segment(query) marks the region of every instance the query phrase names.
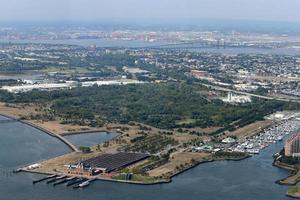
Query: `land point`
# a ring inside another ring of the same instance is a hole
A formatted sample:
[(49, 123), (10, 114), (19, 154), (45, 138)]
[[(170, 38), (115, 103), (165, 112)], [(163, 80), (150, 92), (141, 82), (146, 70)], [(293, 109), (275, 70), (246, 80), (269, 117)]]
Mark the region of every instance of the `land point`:
[[(55, 183), (70, 181), (74, 178), (82, 183), (91, 180), (100, 180), (136, 184), (158, 184), (171, 182), (172, 178), (181, 173), (202, 163), (224, 160), (232, 160), (236, 161), (247, 158), (258, 152), (250, 151), (241, 151), (242, 147), (245, 150), (250, 147), (251, 141), (267, 141), (262, 148), (281, 139), (282, 136), (271, 134), (272, 130), (281, 126), (286, 127), (294, 123), (294, 117), (289, 118), (279, 122), (268, 120), (257, 122), (244, 127), (240, 130), (236, 130), (228, 134), (229, 137), (223, 136), (223, 142), (215, 144), (211, 142), (204, 145), (195, 146), (198, 141), (196, 136), (184, 133), (160, 134), (164, 130), (134, 122), (127, 124), (108, 124), (105, 126), (97, 129), (78, 126), (74, 129), (67, 129), (68, 125), (63, 125), (58, 122), (46, 122), (33, 120), (25, 120), (21, 117), (27, 110), (4, 106), (6, 112), (4, 116), (11, 120), (16, 120), (38, 129), (50, 135), (59, 139), (70, 147), (73, 152), (44, 161), (20, 167), (17, 171), (43, 174), (53, 176)], [(118, 132), (118, 136), (111, 140), (91, 147), (81, 148), (76, 147), (63, 136), (73, 134), (82, 134), (95, 131)], [(252, 129), (259, 124), (260, 128)], [(61, 130), (54, 134), (53, 130)], [(263, 133), (268, 134), (267, 140)], [(188, 143), (188, 141), (194, 141), (194, 143)], [(232, 139), (234, 134), (236, 139)], [(55, 126), (52, 124), (60, 124)]]

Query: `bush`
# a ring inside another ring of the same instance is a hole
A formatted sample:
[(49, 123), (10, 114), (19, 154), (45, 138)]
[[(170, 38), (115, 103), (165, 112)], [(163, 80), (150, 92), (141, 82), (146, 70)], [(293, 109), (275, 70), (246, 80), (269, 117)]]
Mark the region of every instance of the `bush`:
[(84, 153), (90, 153), (91, 152), (91, 148), (90, 147), (86, 147), (83, 146), (79, 147), (80, 148), (78, 149)]

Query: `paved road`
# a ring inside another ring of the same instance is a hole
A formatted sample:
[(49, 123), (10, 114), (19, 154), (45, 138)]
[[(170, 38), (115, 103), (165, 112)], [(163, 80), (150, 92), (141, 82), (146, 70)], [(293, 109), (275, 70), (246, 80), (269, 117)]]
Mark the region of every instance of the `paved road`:
[(277, 97), (273, 97), (269, 96), (255, 94), (247, 92), (240, 91), (232, 89), (222, 87), (218, 86), (216, 86), (208, 84), (204, 84), (200, 83), (200, 84), (213, 89), (221, 91), (232, 92), (238, 94), (246, 95), (263, 99), (274, 100), (289, 102), (295, 102), (300, 103), (300, 98), (299, 100), (295, 99), (289, 99)]

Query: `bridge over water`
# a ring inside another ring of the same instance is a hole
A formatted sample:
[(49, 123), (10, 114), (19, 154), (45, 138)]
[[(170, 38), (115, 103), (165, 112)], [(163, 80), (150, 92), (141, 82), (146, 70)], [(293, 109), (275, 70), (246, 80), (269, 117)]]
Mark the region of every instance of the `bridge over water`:
[(196, 41), (181, 42), (165, 44), (149, 46), (145, 48), (152, 49), (183, 49), (202, 48), (225, 48), (231, 46), (232, 46), (232, 44), (230, 45), (226, 43), (219, 40), (215, 41), (210, 41), (198, 40), (194, 40)]

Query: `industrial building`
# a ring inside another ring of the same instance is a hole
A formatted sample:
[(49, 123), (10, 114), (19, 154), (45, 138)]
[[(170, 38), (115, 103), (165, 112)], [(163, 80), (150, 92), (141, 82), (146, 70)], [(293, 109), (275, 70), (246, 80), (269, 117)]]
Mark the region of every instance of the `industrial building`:
[(229, 92), (227, 97), (226, 98), (222, 98), (222, 101), (228, 103), (248, 103), (252, 101), (250, 96), (244, 95), (233, 95), (233, 93), (231, 92)]
[(66, 171), (67, 174), (79, 175), (90, 176), (96, 175), (100, 173), (109, 173), (116, 170), (124, 168), (128, 166), (136, 163), (145, 159), (149, 157), (149, 155), (148, 154), (138, 153), (134, 153), (118, 152), (120, 153), (112, 154), (103, 154), (99, 156), (91, 158), (87, 160), (81, 162), (75, 165), (68, 165)]
[(97, 173), (96, 169), (90, 167), (83, 164), (85, 163), (81, 162), (80, 162), (76, 165), (68, 165), (67, 169), (65, 171), (66, 174), (76, 175), (83, 176), (93, 176), (97, 174)]
[(193, 70), (191, 70), (191, 76), (197, 79), (205, 80), (210, 81), (214, 81), (216, 80), (212, 77), (210, 77), (208, 73), (206, 72), (208, 71)]

